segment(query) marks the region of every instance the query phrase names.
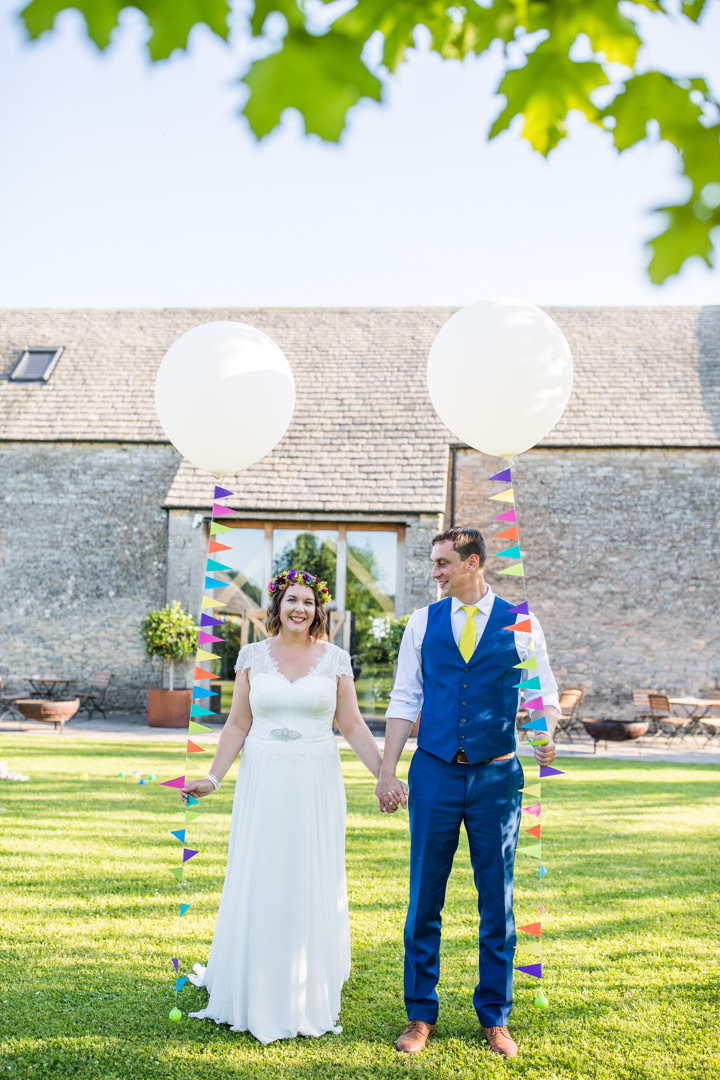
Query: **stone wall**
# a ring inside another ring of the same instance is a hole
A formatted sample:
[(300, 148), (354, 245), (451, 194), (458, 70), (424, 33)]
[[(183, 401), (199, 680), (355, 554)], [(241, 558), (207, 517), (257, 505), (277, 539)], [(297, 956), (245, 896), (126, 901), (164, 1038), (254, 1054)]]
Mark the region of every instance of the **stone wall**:
[(426, 514), (408, 522), (405, 541), (404, 611), (409, 613), (418, 608), (433, 602), (437, 599), (437, 586), (433, 583), (430, 574), (432, 568), (430, 560), (432, 539), (442, 527), (442, 515)]
[[(632, 717), (631, 689), (649, 687), (677, 696), (692, 695), (720, 685), (720, 563), (718, 541), (720, 519), (719, 451), (711, 450), (667, 449), (537, 449), (520, 456), (514, 468), (518, 519), (530, 606), (541, 620), (548, 642), (551, 661), (560, 687), (583, 686), (587, 691), (581, 715)], [(508, 506), (488, 499), (503, 487), (486, 479), (504, 467), (504, 461), (469, 450), (457, 450), (455, 523), (477, 525), (488, 539), (488, 552), (497, 552), (512, 543), (489, 538), (507, 526), (492, 519)], [(522, 580), (498, 575), (497, 568), (511, 563), (489, 557), (487, 579), (495, 591), (516, 603), (523, 599)]]
[(115, 674), (106, 698), (111, 707), (144, 711), (148, 686), (160, 684), (160, 661), (147, 661), (138, 631), (144, 615), (166, 602), (166, 548), (167, 512), (161, 507), (178, 466), (179, 454), (169, 445), (14, 442), (0, 445), (0, 467), (4, 488), (0, 509), (0, 629), (2, 674), (11, 689), (21, 692), (29, 688), (20, 677), (44, 667), (62, 667), (76, 674), (81, 685), (95, 669), (109, 669)]

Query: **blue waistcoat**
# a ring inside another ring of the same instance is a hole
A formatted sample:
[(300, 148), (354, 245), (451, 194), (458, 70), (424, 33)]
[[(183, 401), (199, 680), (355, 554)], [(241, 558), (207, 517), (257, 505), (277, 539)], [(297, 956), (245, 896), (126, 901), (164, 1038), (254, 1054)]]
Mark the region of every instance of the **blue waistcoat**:
[(510, 753), (515, 749), (515, 727), (520, 691), (513, 686), (520, 681), (520, 671), (513, 667), (519, 662), (513, 631), (504, 629), (516, 620), (509, 611), (511, 604), (495, 596), (486, 627), (469, 662), (464, 660), (454, 639), (451, 624), (452, 599), (447, 597), (429, 606), (427, 627), (422, 646), (423, 703), (419, 725), (417, 745), (423, 750), (449, 762), (461, 747), (473, 764)]

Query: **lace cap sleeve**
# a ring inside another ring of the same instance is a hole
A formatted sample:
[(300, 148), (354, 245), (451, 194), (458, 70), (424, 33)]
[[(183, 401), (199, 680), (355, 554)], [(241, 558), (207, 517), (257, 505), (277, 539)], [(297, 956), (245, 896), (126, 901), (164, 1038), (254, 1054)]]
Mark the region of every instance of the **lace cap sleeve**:
[(337, 648), (335, 658), (335, 672), (337, 676), (346, 676), (353, 677), (353, 673), (349, 654), (343, 649)]
[(251, 667), (252, 663), (252, 646), (249, 644), (242, 647), (239, 652), (235, 666), (235, 671), (240, 672)]

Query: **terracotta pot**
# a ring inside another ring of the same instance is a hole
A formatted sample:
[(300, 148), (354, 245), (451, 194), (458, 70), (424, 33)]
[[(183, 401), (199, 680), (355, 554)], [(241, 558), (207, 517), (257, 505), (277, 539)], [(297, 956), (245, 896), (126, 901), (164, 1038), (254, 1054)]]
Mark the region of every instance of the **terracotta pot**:
[(62, 728), (65, 722), (71, 718), (77, 711), (80, 703), (78, 698), (70, 700), (30, 699), (21, 699), (16, 701), (16, 706), (27, 719), (46, 722), (52, 722), (57, 729), (58, 724)]
[(172, 690), (156, 688), (151, 688), (149, 692), (147, 712), (148, 726), (171, 728), (184, 728), (188, 726), (192, 702), (192, 689), (180, 689)]
[(618, 720), (603, 720), (583, 719), (582, 723), (587, 733), (595, 740), (614, 741), (625, 741), (639, 738), (646, 734), (649, 728), (649, 720), (622, 721)]

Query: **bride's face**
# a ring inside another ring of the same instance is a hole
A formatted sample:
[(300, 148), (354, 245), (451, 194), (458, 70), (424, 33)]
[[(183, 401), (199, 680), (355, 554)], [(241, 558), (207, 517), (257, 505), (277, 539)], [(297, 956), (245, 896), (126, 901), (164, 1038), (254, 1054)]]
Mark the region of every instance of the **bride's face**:
[(313, 621), (316, 609), (315, 596), (311, 588), (304, 586), (290, 586), (284, 592), (280, 605), (279, 614), (281, 625), (286, 631), (293, 633), (307, 633)]

